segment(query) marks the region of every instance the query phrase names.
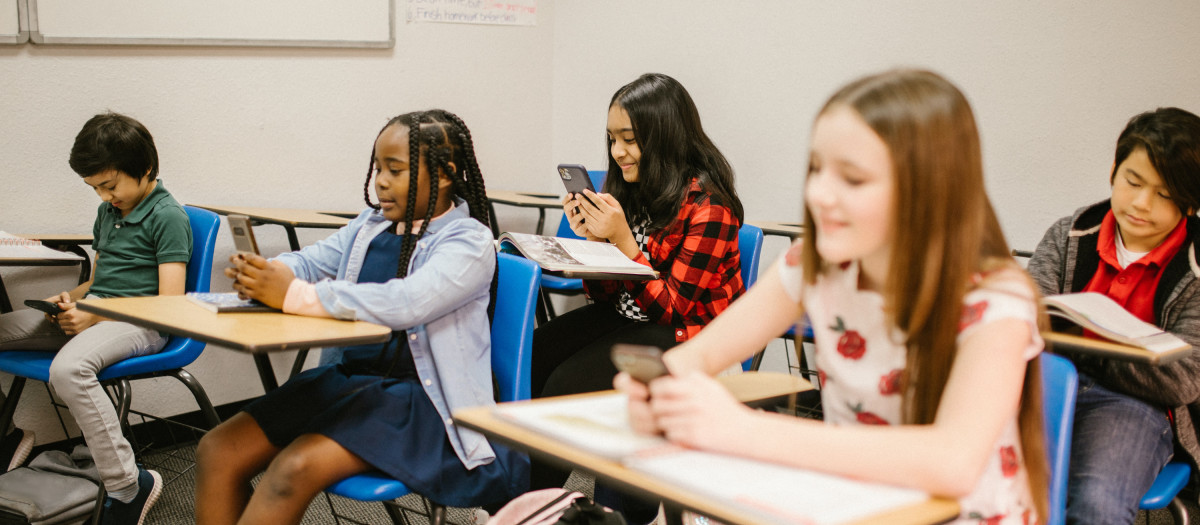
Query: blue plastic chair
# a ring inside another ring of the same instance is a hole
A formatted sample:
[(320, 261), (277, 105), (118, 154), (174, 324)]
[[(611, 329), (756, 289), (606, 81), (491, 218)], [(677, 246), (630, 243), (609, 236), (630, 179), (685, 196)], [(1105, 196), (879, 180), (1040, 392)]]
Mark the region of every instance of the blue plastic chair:
[(1169, 506), (1175, 524), (1185, 525), (1189, 523), (1187, 510), (1183, 503), (1177, 496), (1188, 482), (1191, 475), (1191, 468), (1188, 463), (1181, 461), (1172, 461), (1165, 466), (1141, 500), (1139, 506), (1139, 510), (1156, 510)]
[[(741, 259), (740, 272), (744, 286), (748, 290), (756, 281), (758, 276), (764, 235), (760, 227), (744, 224), (739, 228), (738, 239), (739, 255)], [(743, 372), (757, 369), (756, 363), (761, 361), (762, 351), (742, 362)]]
[[(530, 399), (531, 350), (536, 304), (541, 274), (540, 268), (533, 262), (518, 256), (500, 253), (498, 257), (499, 272), (495, 311), (491, 332), (492, 344), (492, 371), (498, 383), (499, 400), (503, 402)], [(398, 505), (394, 500), (412, 493), (403, 483), (378, 472), (352, 476), (329, 487), (325, 492), (360, 501), (382, 501), (388, 514), (396, 525), (404, 522), (403, 511), (408, 510)], [(431, 524), (439, 525), (445, 520), (445, 507), (426, 501)], [(342, 519), (335, 514), (335, 521)]]
[(1065, 522), (1068, 473), (1078, 379), (1075, 367), (1069, 360), (1061, 356), (1043, 352), (1039, 358), (1042, 369), (1043, 405), (1044, 429), (1047, 440), (1046, 450), (1050, 481), (1048, 487), (1049, 510), (1050, 514), (1046, 521), (1047, 525), (1059, 525)]
[[(581, 279), (569, 278), (547, 274), (542, 276), (541, 286), (542, 300), (546, 310), (546, 320), (557, 317), (548, 294), (555, 294), (567, 296), (579, 295), (584, 292)], [(555, 236), (572, 239), (582, 239), (571, 230), (569, 222), (564, 214), (560, 220)], [(587, 171), (594, 187), (601, 191), (606, 178), (606, 171)]]
[[(104, 385), (113, 387), (120, 421), (126, 421), (131, 403), (132, 392), (129, 383), (133, 380), (166, 376), (175, 377), (190, 390), (210, 428), (221, 423), (204, 389), (196, 379), (183, 368), (196, 360), (205, 347), (205, 343), (184, 337), (172, 336), (160, 353), (130, 358), (103, 369), (97, 377)], [(189, 291), (209, 292), (216, 237), (220, 223), (218, 215), (206, 210), (185, 206), (190, 222), (193, 238), (192, 255), (188, 264), (185, 289)], [(0, 371), (15, 375), (0, 420), (10, 424), (27, 378), (48, 383), (50, 365), (56, 353), (41, 351), (0, 351)]]

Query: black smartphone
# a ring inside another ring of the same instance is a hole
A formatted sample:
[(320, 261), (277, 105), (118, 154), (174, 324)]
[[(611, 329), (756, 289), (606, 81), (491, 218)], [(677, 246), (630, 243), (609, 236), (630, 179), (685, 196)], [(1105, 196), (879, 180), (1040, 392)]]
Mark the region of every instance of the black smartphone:
[(63, 310), (56, 303), (43, 300), (28, 299), (24, 301), (24, 304), (29, 307), (42, 311), (50, 315), (56, 315), (63, 312)]
[(578, 164), (559, 164), (557, 168), (560, 177), (568, 193), (573, 194), (578, 194), (582, 196), (590, 203), (593, 202), (583, 193), (585, 189), (595, 193), (597, 192), (585, 167)]
[(640, 345), (618, 344), (611, 349), (611, 359), (618, 370), (627, 373), (636, 380), (647, 385), (653, 379), (670, 374), (662, 358), (664, 352), (657, 347)]
[(246, 215), (234, 214), (229, 214), (227, 218), (234, 242), (235, 248), (239, 253), (244, 253), (259, 254), (258, 248), (255, 240), (250, 220)]

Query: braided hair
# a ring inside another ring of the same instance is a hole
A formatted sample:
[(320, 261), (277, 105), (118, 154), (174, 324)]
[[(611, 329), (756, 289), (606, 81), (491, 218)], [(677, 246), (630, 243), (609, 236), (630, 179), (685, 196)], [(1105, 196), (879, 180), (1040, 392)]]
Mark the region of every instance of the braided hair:
[[(463, 120), (452, 113), (438, 109), (401, 114), (389, 120), (381, 129), (377, 137), (390, 127), (402, 125), (408, 127), (409, 153), (410, 159), (409, 182), (404, 224), (411, 225), (415, 219), (423, 219), (420, 229), (415, 233), (408, 227), (404, 228), (401, 248), (396, 277), (401, 278), (407, 276), (410, 261), (418, 240), (424, 236), (434, 215), (439, 192), (437, 177), (447, 177), (452, 181), (451, 192), (467, 203), (470, 216), (490, 228), (489, 210), (484, 181), (475, 156), (471, 134)], [(425, 164), (431, 180), (428, 201), (424, 217), (415, 217), (416, 204), (421, 163)], [(380, 205), (371, 201), (371, 185), (377, 169), (374, 148), (372, 148), (369, 166), (364, 185), (364, 200), (369, 207), (379, 211)], [(493, 316), (496, 290), (496, 277), (494, 273), (490, 290), (489, 319)]]

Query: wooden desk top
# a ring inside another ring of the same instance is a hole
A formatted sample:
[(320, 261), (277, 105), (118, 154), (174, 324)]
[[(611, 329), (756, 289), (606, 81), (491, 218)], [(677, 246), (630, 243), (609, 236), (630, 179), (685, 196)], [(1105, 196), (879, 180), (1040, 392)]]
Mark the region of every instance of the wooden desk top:
[[(621, 464), (559, 440), (551, 438), (496, 416), (490, 406), (455, 411), (454, 420), (459, 424), (558, 464), (580, 468), (624, 491), (644, 494), (671, 502), (726, 523), (771, 523), (756, 516), (750, 516), (727, 504), (697, 495), (681, 488), (636, 471)], [(811, 388), (807, 381), (782, 374), (764, 374), (746, 373), (718, 378), (744, 403), (765, 396), (778, 396), (784, 391), (805, 390)], [(934, 498), (922, 504), (898, 509), (856, 523), (884, 523), (906, 525), (917, 525), (943, 522), (957, 515), (960, 509), (956, 501)]]
[(354, 322), (276, 313), (214, 313), (192, 302), (184, 296), (156, 296), (125, 298), (87, 299), (79, 301), (78, 306), (85, 311), (176, 335), (180, 335), (238, 350), (254, 353), (383, 342), (390, 338), (391, 330), (384, 326), (363, 322)]
[(1170, 363), (1181, 359), (1189, 355), (1195, 348), (1188, 348), (1160, 353), (1151, 352), (1143, 348), (1131, 346), (1109, 341), (1086, 338), (1080, 335), (1057, 332), (1043, 331), (1041, 336), (1055, 352), (1088, 354), (1117, 359), (1159, 365)]
[(532, 207), (550, 209), (561, 208), (563, 196), (532, 192), (523, 192), (503, 190), (487, 189), (487, 196), (490, 201), (510, 205), (521, 207)]
[(348, 224), (350, 220), (344, 217), (339, 217), (312, 210), (302, 209), (275, 208), (190, 204), (192, 206), (212, 211), (221, 215), (238, 214), (243, 214), (256, 221), (287, 226), (311, 228), (339, 228)]
[(764, 235), (774, 235), (785, 236), (794, 239), (801, 237), (803, 233), (803, 228), (802, 224), (796, 223), (788, 223), (772, 221), (748, 220), (745, 223), (759, 227), (763, 230)]
[(92, 234), (70, 234), (44, 233), (42, 234), (15, 234), (16, 236), (28, 239), (43, 241), (43, 243), (58, 244), (75, 244), (77, 245), (94, 243)]

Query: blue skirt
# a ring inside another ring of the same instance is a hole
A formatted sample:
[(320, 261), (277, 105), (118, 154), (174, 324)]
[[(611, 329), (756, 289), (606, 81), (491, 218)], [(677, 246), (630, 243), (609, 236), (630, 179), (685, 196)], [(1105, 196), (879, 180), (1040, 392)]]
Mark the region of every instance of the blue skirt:
[(302, 434), (320, 434), (328, 437), (387, 475), (402, 482), (413, 491), (439, 504), (454, 507), (472, 507), (507, 501), (526, 491), (528, 486), (528, 457), (502, 446), (490, 444), (497, 456), (491, 463), (468, 470), (455, 454), (438, 413), (415, 376), (399, 378), (357, 373), (356, 367), (338, 364), (312, 369), (296, 376), (276, 390), (246, 406), (244, 411), (254, 418), (273, 445), (283, 448)]

